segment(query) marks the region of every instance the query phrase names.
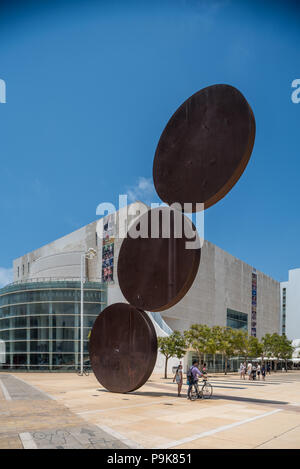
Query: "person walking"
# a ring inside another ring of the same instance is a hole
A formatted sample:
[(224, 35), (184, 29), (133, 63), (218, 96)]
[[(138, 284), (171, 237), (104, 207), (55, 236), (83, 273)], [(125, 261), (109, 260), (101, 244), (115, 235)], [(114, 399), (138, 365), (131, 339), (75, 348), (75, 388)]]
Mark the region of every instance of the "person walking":
[(263, 362), (261, 369), (262, 378), (265, 382), (266, 369), (264, 364)]
[(260, 380), (261, 368), (260, 364), (258, 364), (257, 367), (257, 374), (258, 380)]
[(189, 384), (187, 396), (188, 399), (191, 399), (190, 395), (193, 385), (195, 389), (198, 396), (199, 397), (198, 381), (198, 377), (202, 377), (203, 373), (199, 370), (198, 365), (199, 367), (199, 363), (197, 360), (193, 360), (192, 365), (192, 366), (189, 370), (187, 375), (188, 377), (188, 384)]
[(252, 380), (255, 380), (256, 378), (256, 374), (257, 370), (255, 362), (252, 367), (252, 371), (251, 369), (252, 375)]
[(248, 379), (249, 380), (251, 379), (252, 369), (252, 363), (250, 362), (249, 361), (247, 369)]
[(173, 382), (177, 381), (176, 382), (178, 386), (178, 397), (182, 396), (181, 395), (181, 392), (183, 381), (182, 365), (180, 364), (177, 368), (173, 381)]
[(239, 369), (240, 375), (240, 379), (245, 379), (245, 367), (244, 363), (241, 363), (240, 366), (240, 371)]
[(271, 373), (271, 368), (269, 363), (267, 363), (267, 374), (268, 372), (270, 376)]

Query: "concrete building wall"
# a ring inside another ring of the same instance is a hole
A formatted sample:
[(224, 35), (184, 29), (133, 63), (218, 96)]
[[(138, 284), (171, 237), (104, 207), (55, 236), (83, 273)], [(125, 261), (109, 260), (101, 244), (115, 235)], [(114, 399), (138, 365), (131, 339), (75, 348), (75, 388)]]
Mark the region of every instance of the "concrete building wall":
[[(92, 223), (27, 254), (14, 260), (13, 267), (14, 281), (25, 280), (29, 280), (34, 278), (55, 277), (53, 278), (80, 277), (80, 258), (81, 254), (91, 247), (97, 250), (96, 241), (96, 222)], [(99, 258), (87, 262), (91, 272), (91, 277), (98, 278), (96, 265), (99, 263)]]
[(299, 339), (300, 335), (300, 268), (289, 270), (288, 278), (288, 282), (281, 282), (280, 286), (281, 292), (281, 322), (282, 320), (283, 311), (282, 309), (283, 303), (282, 299), (283, 293), (283, 288), (286, 288), (286, 334), (289, 340)]
[[(90, 248), (96, 249), (97, 255), (95, 258), (86, 261), (86, 274), (89, 280), (97, 280), (101, 279), (102, 262), (102, 237), (101, 228), (108, 218), (108, 215), (101, 220), (93, 222), (71, 233), (18, 258), (13, 261), (13, 269), (14, 281), (27, 280), (50, 277), (55, 278), (80, 278), (80, 271), (81, 255)], [(128, 225), (143, 211), (147, 210), (147, 206), (140, 202), (136, 202), (127, 207), (125, 207), (117, 213), (115, 230), (116, 234), (127, 232)], [(110, 303), (118, 301), (125, 301), (122, 295), (112, 283), (109, 293), (112, 299)], [(116, 236), (114, 244), (114, 255), (116, 262), (118, 257), (120, 248), (122, 241), (121, 237)], [(123, 218), (126, 221), (124, 227), (118, 226), (123, 222)], [(129, 209), (129, 214), (126, 219), (125, 215)], [(117, 261), (114, 265), (116, 271)]]
[[(171, 328), (181, 330), (189, 328), (191, 324), (196, 323), (206, 324), (210, 326), (217, 325), (225, 326), (227, 322), (227, 308), (248, 314), (248, 333), (251, 333), (252, 278), (253, 268), (209, 242), (205, 241), (202, 249), (200, 266), (193, 285), (186, 295), (177, 305), (162, 313), (163, 318)], [(257, 277), (257, 338), (268, 332), (279, 332), (280, 326), (280, 290), (279, 283), (261, 272), (256, 271)]]
[[(251, 333), (252, 276), (253, 268), (209, 242), (205, 241), (202, 249), (200, 266), (193, 285), (186, 295), (177, 305), (162, 313), (163, 318), (171, 329), (185, 330), (194, 322), (210, 325), (227, 325), (227, 308), (248, 314), (248, 333)], [(93, 280), (101, 278), (102, 259), (102, 233), (103, 225), (108, 221), (108, 216), (99, 221), (94, 222), (70, 234), (19, 258), (14, 261), (14, 280), (21, 280), (40, 277), (80, 277), (80, 257), (82, 253), (91, 247), (97, 250), (97, 258), (87, 261), (87, 271), (89, 279)], [(261, 272), (257, 271), (257, 335), (260, 339), (265, 333), (280, 332), (280, 287), (279, 283)], [(122, 242), (122, 233), (126, 232), (132, 221), (143, 211), (147, 210), (147, 205), (138, 202), (117, 212), (114, 229), (114, 282), (108, 285), (108, 304), (119, 302), (126, 302), (118, 285), (117, 270), (117, 263), (119, 252)], [(129, 208), (131, 213), (123, 227), (123, 216)], [(30, 267), (28, 273), (27, 268), (28, 262)]]
[[(227, 308), (248, 314), (248, 333), (251, 333), (252, 278), (253, 268), (247, 264), (209, 242), (205, 241), (202, 249), (200, 266), (192, 287), (181, 301), (173, 307), (161, 313), (161, 315), (171, 329), (183, 330), (189, 328), (191, 324), (196, 323), (211, 325), (227, 325)], [(280, 283), (261, 272), (255, 270), (257, 277), (257, 337), (261, 337), (267, 332), (271, 333), (280, 331)], [(119, 288), (117, 275), (114, 275), (114, 283), (108, 287), (108, 304), (126, 301)], [(122, 239), (115, 238), (115, 264), (116, 265)]]
[(281, 333), (280, 328), (280, 284), (270, 277), (258, 271), (258, 287), (257, 326), (259, 333), (259, 338), (265, 334), (274, 332)]

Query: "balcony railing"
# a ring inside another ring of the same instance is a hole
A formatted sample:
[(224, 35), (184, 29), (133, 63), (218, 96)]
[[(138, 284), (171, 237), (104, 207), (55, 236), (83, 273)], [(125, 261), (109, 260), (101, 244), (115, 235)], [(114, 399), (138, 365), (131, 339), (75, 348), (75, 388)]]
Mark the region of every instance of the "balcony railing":
[[(30, 278), (14, 281), (4, 286), (6, 287), (25, 283), (36, 283), (62, 281), (62, 282), (67, 281), (81, 281), (81, 278), (77, 276), (78, 277), (44, 277)], [(99, 278), (89, 278), (84, 281), (101, 283), (101, 279)]]

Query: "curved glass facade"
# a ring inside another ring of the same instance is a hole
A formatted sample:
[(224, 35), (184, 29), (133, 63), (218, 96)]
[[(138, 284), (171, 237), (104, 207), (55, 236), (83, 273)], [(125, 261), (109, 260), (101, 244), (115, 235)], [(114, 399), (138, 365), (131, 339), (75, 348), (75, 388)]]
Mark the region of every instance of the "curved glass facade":
[[(29, 282), (9, 285), (0, 290), (0, 342), (2, 346), (0, 369), (48, 370), (75, 369), (80, 368), (80, 281), (50, 281), (48, 282)], [(101, 283), (93, 282), (85, 282), (84, 287), (84, 359), (85, 365), (89, 363), (88, 346), (88, 335), (99, 313), (107, 306), (107, 287)]]

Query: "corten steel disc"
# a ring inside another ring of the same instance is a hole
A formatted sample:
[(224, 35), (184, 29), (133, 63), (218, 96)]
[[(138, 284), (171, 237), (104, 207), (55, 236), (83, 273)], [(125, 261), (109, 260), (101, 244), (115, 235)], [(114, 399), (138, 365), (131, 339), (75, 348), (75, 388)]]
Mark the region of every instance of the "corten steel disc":
[(123, 303), (117, 303), (107, 307), (100, 313), (95, 322), (92, 329), (89, 344), (90, 362), (95, 375), (102, 386), (113, 392), (124, 393), (132, 391), (140, 387), (147, 381), (151, 374), (155, 365), (157, 354), (157, 339), (155, 330), (151, 320), (145, 312), (138, 309), (131, 305)]
[(251, 108), (242, 94), (235, 88), (228, 85), (220, 84), (204, 88), (187, 99), (176, 111), (167, 124), (160, 138), (155, 155), (153, 169), (154, 184), (158, 194), (163, 201), (169, 204), (176, 202), (182, 203), (193, 203), (192, 210), (186, 209), (185, 211), (197, 211), (195, 203), (203, 203), (205, 209), (213, 205), (226, 195), (242, 175), (251, 155), (255, 138), (255, 120)]
[[(156, 312), (166, 310), (180, 301), (191, 287), (199, 267), (201, 252), (199, 237), (192, 222), (178, 210), (173, 210), (168, 207), (161, 207), (149, 211), (136, 220), (129, 230), (127, 236), (123, 241), (120, 249), (117, 268), (119, 285), (124, 296), (129, 303), (144, 310)], [(193, 249), (188, 249), (187, 244), (194, 240)], [(141, 236), (137, 237), (137, 232), (141, 232)]]

